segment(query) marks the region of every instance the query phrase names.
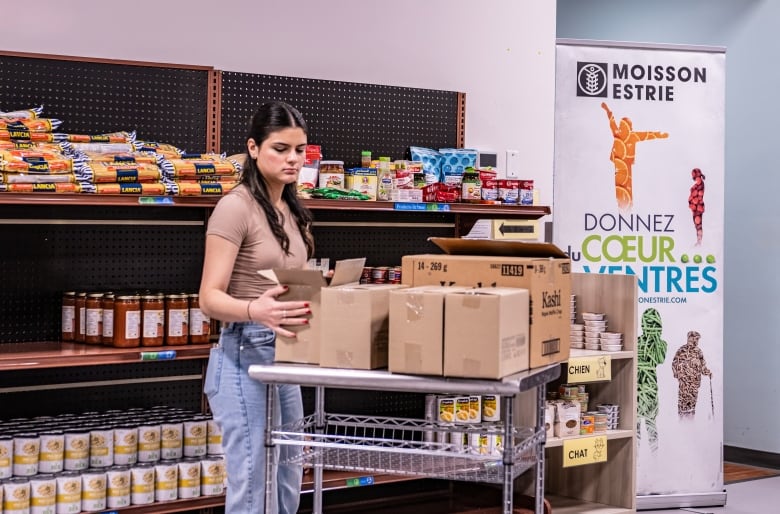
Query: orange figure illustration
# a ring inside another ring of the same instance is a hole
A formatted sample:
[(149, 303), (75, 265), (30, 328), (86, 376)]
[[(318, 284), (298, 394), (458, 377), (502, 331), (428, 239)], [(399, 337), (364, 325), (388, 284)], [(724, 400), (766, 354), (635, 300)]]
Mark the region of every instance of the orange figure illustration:
[(621, 118), (619, 126), (612, 112), (605, 102), (600, 105), (607, 113), (614, 139), (610, 155), (610, 159), (613, 163), (615, 170), (615, 191), (618, 207), (622, 210), (630, 210), (633, 205), (632, 176), (632, 167), (635, 161), (635, 146), (637, 142), (646, 140), (667, 138), (668, 134), (664, 132), (648, 131), (634, 131), (631, 119), (626, 117)]
[(691, 188), (688, 201), (692, 214), (697, 236), (697, 240), (696, 247), (701, 244), (703, 236), (703, 216), (705, 208), (703, 197), (705, 188), (704, 181), (706, 178), (699, 168), (692, 169), (692, 178), (694, 182)]

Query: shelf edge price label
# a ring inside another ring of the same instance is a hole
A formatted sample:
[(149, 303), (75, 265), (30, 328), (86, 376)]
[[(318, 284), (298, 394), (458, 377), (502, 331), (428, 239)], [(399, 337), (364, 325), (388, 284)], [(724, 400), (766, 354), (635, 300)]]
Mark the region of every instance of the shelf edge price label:
[(606, 462), (607, 462), (607, 436), (594, 436), (592, 437), (580, 437), (563, 440), (563, 468)]
[(176, 350), (167, 350), (165, 351), (146, 351), (140, 352), (140, 359), (143, 361), (151, 361), (170, 360), (174, 360), (176, 357)]
[(346, 479), (346, 483), (347, 487), (354, 487), (374, 485), (374, 481), (373, 476), (363, 476), (365, 477), (350, 478)]
[(605, 381), (611, 380), (611, 356), (607, 355), (593, 355), (595, 356), (577, 357), (571, 357), (566, 364), (567, 376), (567, 383), (581, 383)]
[(173, 205), (174, 203), (173, 198), (164, 196), (140, 196), (138, 199), (138, 203), (142, 205)]

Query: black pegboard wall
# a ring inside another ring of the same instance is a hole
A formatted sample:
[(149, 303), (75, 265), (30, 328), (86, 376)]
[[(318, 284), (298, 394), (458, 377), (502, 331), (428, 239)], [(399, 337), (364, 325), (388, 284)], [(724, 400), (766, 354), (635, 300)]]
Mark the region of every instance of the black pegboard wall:
[(43, 117), (61, 119), (64, 124), (56, 131), (79, 134), (99, 134), (117, 131), (136, 131), (138, 139), (169, 143), (191, 152), (205, 152), (207, 142), (206, 127), (208, 112), (208, 71), (204, 70), (50, 59), (33, 57), (0, 56), (0, 110), (9, 111), (44, 106)]
[(418, 146), (436, 148), (458, 146), (458, 93), (454, 92), (382, 85), (230, 72), (222, 72), (221, 150), (230, 154), (244, 152), (249, 120), (260, 104), (270, 100), (283, 100), (298, 108), (309, 125), (309, 143), (321, 145), (325, 159), (343, 160), (348, 168), (360, 165), (361, 150), (371, 150), (374, 157), (388, 156), (394, 159), (406, 159), (409, 146)]
[(0, 238), (8, 243), (0, 245), (0, 271), (3, 277), (3, 286), (0, 290), (0, 343), (59, 340), (61, 293), (66, 290), (91, 291), (125, 291), (198, 292), (205, 241), (204, 226), (190, 219), (186, 209), (180, 211), (185, 222), (194, 224), (164, 224), (175, 220), (146, 219), (151, 225), (142, 224), (137, 220), (128, 223), (123, 218), (124, 209), (104, 209), (101, 217), (114, 218), (117, 224), (86, 224), (69, 224), (65, 208), (47, 209), (48, 218), (36, 217), (40, 224), (16, 224), (0, 220)]

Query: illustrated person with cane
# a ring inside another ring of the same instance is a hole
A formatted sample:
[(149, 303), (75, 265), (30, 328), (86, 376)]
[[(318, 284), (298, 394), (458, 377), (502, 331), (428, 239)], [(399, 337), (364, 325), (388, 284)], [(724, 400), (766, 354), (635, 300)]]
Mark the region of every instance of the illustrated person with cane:
[(712, 372), (707, 367), (702, 351), (698, 345), (700, 337), (699, 332), (689, 331), (687, 335), (687, 342), (677, 350), (672, 363), (673, 376), (679, 381), (678, 392), (678, 415), (682, 418), (694, 417), (702, 376), (712, 377)]

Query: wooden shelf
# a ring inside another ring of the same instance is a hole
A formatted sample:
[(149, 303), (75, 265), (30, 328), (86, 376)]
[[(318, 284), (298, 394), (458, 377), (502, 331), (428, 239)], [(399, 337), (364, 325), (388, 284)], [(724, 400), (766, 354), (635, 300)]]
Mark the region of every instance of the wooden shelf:
[(106, 512), (115, 512), (125, 514), (165, 514), (183, 512), (189, 512), (194, 510), (220, 507), (225, 504), (225, 495), (218, 495), (216, 496), (203, 496), (191, 499), (175, 500), (168, 502), (156, 502), (145, 505), (134, 505), (129, 507), (114, 509), (106, 509)]
[[(353, 471), (345, 471), (323, 470), (323, 491), (327, 491), (348, 488), (393, 483), (421, 479), (418, 477), (406, 475), (402, 476), (397, 475), (381, 474), (360, 473)], [(313, 471), (308, 469), (306, 474), (304, 474), (302, 485), (302, 493), (310, 493), (313, 489)], [(361, 484), (353, 484), (352, 481), (363, 479)]]
[(0, 356), (0, 371), (78, 366), (104, 365), (111, 364), (125, 364), (135, 362), (142, 362), (141, 353), (148, 352), (176, 351), (176, 360), (189, 359), (204, 359), (208, 357), (212, 344), (151, 347), (119, 348), (100, 346), (95, 346), (77, 343), (53, 342), (35, 342), (33, 343), (20, 343), (4, 344)]
[(611, 352), (595, 350), (575, 349), (571, 349), (569, 358), (601, 356), (601, 355), (608, 356), (613, 360), (631, 359), (634, 358), (634, 352), (629, 350), (618, 351), (616, 352)]
[[(33, 193), (0, 193), (0, 204), (19, 205), (81, 205), (104, 206), (160, 206), (209, 208), (215, 205), (222, 196), (153, 196), (119, 195), (67, 194)], [(455, 214), (478, 215), (484, 217), (519, 217), (529, 219), (537, 219), (549, 214), (552, 210), (547, 206), (519, 206), (459, 203), (433, 203), (424, 205), (427, 209), (421, 208), (419, 212), (439, 212)], [(397, 209), (395, 202), (335, 200), (325, 200), (309, 199), (302, 202), (311, 210), (385, 211), (390, 212), (417, 212), (416, 210)]]
[[(594, 433), (594, 434), (575, 436), (563, 438), (558, 438), (558, 437), (547, 439), (545, 445), (546, 448), (551, 448), (562, 447), (565, 440), (572, 440), (598, 436), (603, 434)], [(630, 438), (632, 438), (634, 434), (634, 430), (608, 430), (605, 434), (608, 440)]]
[(583, 501), (578, 499), (552, 495), (545, 495), (546, 499), (550, 501), (554, 514), (623, 514), (634, 513), (636, 510), (597, 503)]

